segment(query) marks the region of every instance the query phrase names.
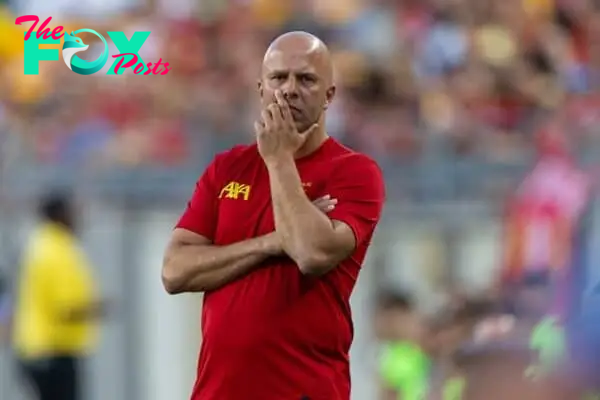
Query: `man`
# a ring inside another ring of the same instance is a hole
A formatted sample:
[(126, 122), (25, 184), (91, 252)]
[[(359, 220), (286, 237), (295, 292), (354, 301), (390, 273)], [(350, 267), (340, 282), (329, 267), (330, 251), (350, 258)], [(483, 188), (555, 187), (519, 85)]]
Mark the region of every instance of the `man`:
[(25, 252), (16, 307), (13, 336), (15, 350), (27, 378), (40, 400), (71, 400), (80, 399), (80, 364), (94, 344), (97, 319), (101, 308), (96, 295), (95, 286), (88, 262), (75, 236), (74, 214), (67, 196), (54, 193), (43, 200), (40, 208), (41, 224), (33, 234)]
[[(264, 58), (258, 89), (263, 111), (255, 125), (256, 145), (236, 147), (216, 157), (200, 179), (186, 210), (178, 223), (166, 252), (162, 279), (168, 293), (205, 292), (202, 316), (203, 344), (199, 359), (197, 380), (192, 395), (192, 400), (348, 400), (350, 396), (349, 350), (353, 333), (349, 300), (381, 211), (384, 198), (384, 187), (380, 170), (374, 161), (339, 144), (325, 133), (325, 112), (334, 98), (333, 69), (328, 49), (318, 38), (302, 31), (281, 35), (269, 47)], [(327, 195), (338, 202), (326, 215), (310, 201)]]

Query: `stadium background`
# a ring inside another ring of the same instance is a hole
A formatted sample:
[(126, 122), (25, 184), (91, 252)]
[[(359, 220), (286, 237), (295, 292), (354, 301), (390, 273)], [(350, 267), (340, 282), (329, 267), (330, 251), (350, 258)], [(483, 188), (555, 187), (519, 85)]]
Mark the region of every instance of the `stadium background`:
[[(111, 0), (68, 1), (26, 0), (4, 3), (0, 21), (0, 255), (0, 263), (10, 282), (17, 274), (20, 249), (33, 223), (32, 206), (46, 188), (62, 186), (74, 187), (84, 224), (83, 236), (103, 293), (115, 306), (103, 327), (101, 344), (88, 369), (87, 399), (135, 400), (186, 399), (192, 384), (199, 341), (199, 295), (168, 297), (161, 288), (160, 270), (163, 247), (196, 179), (215, 153), (236, 143), (251, 140), (251, 123), (256, 104), (255, 81), (265, 45), (279, 32), (301, 28), (319, 35), (329, 44), (334, 53), (340, 92), (327, 118), (329, 134), (378, 159), (385, 173), (389, 198), (383, 220), (353, 298), (356, 338), (352, 352), (354, 400), (375, 399), (375, 345), (372, 332), (373, 301), (378, 291), (388, 286), (405, 287), (417, 296), (424, 311), (442, 304), (447, 282), (472, 290), (485, 290), (500, 262), (502, 250), (502, 208), (507, 195), (533, 164), (535, 134), (548, 118), (559, 120), (585, 165), (600, 164), (600, 93), (600, 14), (591, 0), (330, 0), (326, 1), (278, 0)], [(17, 15), (53, 16), (51, 25), (98, 30), (153, 31), (139, 54), (147, 61), (166, 60), (173, 68), (167, 76), (78, 76), (59, 62), (42, 62), (39, 76), (23, 76), (21, 30), (13, 24)], [(600, 256), (599, 216), (592, 204), (576, 244), (587, 269), (584, 288), (594, 288), (600, 274), (592, 268)], [(4, 345), (0, 373), (0, 399), (21, 400), (19, 385), (10, 361), (10, 348)]]

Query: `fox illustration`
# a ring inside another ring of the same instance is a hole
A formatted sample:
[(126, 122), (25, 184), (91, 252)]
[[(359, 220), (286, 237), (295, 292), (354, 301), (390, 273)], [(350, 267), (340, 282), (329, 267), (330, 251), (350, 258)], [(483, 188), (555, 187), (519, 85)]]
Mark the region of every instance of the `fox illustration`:
[(76, 53), (84, 51), (88, 49), (90, 45), (87, 45), (79, 38), (75, 36), (73, 32), (69, 35), (66, 31), (64, 37), (64, 42), (62, 50), (63, 59), (69, 69), (73, 70), (71, 61), (73, 57)]

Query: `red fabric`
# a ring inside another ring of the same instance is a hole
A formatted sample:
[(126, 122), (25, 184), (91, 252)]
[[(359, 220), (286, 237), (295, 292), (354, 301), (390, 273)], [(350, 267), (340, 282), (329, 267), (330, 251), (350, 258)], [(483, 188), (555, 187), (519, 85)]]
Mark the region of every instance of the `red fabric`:
[[(284, 257), (270, 260), (249, 275), (214, 291), (205, 294), (202, 314), (203, 344), (199, 359), (197, 380), (192, 395), (192, 400), (299, 400), (305, 396), (313, 400), (348, 400), (350, 396), (350, 375), (348, 354), (353, 334), (349, 300), (376, 224), (380, 217), (384, 196), (383, 181), (379, 169), (373, 161), (344, 147), (331, 138), (316, 152), (296, 162), (309, 199), (315, 199), (328, 193), (340, 200), (331, 218), (345, 222), (354, 230), (357, 246), (352, 256), (326, 275), (316, 278), (302, 275), (291, 259)], [(202, 234), (218, 245), (227, 245), (274, 231), (274, 220), (270, 194), (268, 173), (255, 145), (237, 147), (217, 157), (199, 181), (192, 200), (177, 226)], [(241, 188), (236, 195), (224, 189)]]

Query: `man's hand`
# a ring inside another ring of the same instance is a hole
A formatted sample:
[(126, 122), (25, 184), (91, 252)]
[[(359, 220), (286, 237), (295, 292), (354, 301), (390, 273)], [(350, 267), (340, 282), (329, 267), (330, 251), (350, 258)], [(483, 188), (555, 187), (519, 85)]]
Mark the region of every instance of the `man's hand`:
[(331, 211), (334, 210), (337, 203), (337, 199), (331, 198), (331, 196), (329, 195), (325, 195), (313, 201), (313, 204), (321, 211), (326, 214)]
[(294, 154), (302, 147), (310, 133), (316, 129), (319, 125), (315, 124), (303, 132), (298, 132), (288, 104), (280, 91), (276, 91), (275, 94), (277, 102), (270, 105), (266, 109), (261, 112), (261, 120), (254, 125), (255, 131), (257, 138), (258, 150), (266, 164), (284, 158), (293, 158)]
[[(286, 255), (282, 247), (280, 238), (277, 232), (274, 231), (264, 236), (265, 251), (271, 256), (281, 256)], [(329, 195), (325, 195), (318, 198), (311, 203), (316, 206), (320, 211), (326, 214), (334, 210), (336, 205), (338, 201)]]
[[(283, 250), (279, 236), (276, 231), (272, 232), (264, 236), (267, 252), (269, 255), (276, 256), (281, 256), (286, 254)], [(329, 195), (325, 195), (318, 198), (311, 203), (316, 206), (320, 211), (326, 214), (334, 210), (336, 205), (338, 201)]]

